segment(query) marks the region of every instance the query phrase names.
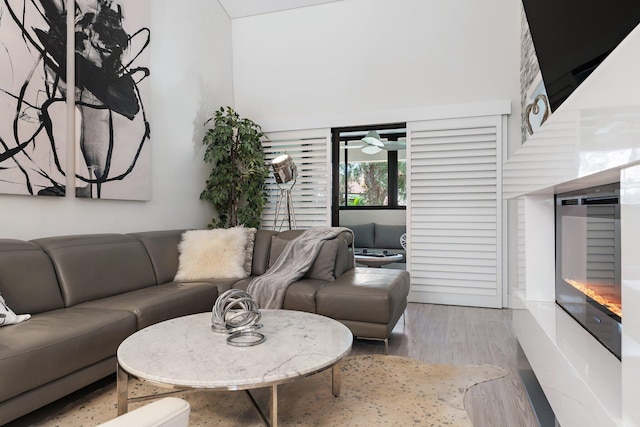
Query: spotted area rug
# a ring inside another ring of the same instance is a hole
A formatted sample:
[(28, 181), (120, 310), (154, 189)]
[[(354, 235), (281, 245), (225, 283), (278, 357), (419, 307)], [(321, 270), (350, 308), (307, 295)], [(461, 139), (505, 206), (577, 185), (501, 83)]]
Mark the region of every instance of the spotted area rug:
[[(339, 397), (333, 397), (331, 385), (331, 370), (278, 386), (278, 424), (284, 426), (408, 426), (472, 426), (463, 404), (465, 392), (474, 385), (508, 375), (506, 370), (492, 365), (457, 365), (429, 364), (403, 357), (376, 355), (348, 357), (341, 362), (341, 393)], [(263, 424), (245, 391), (232, 392), (192, 390), (177, 394), (191, 404), (190, 426), (259, 426)], [(44, 426), (89, 427), (116, 417), (116, 384), (112, 383), (69, 404), (58, 413), (35, 425)], [(137, 380), (130, 380), (129, 389), (130, 396), (156, 394), (164, 390)], [(268, 388), (251, 392), (263, 408), (268, 408), (269, 396)], [(131, 410), (145, 403), (129, 404)]]

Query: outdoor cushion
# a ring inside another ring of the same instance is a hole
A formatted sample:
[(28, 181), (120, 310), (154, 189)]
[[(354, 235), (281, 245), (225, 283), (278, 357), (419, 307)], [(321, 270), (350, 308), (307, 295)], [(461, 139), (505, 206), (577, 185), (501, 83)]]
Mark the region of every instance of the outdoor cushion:
[(405, 233), (406, 229), (406, 225), (395, 225), (375, 224), (374, 243), (374, 247), (378, 248), (395, 249), (403, 249), (400, 240), (401, 235)]
[(374, 223), (368, 223), (366, 224), (350, 225), (346, 227), (350, 228), (354, 234), (354, 246), (357, 248), (370, 248), (374, 247)]

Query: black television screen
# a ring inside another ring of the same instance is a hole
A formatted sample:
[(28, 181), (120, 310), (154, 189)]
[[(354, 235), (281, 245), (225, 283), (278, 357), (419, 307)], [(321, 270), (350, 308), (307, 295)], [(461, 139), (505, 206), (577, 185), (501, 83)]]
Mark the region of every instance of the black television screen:
[(556, 110), (566, 99), (621, 41), (640, 23), (640, 0), (522, 0), (544, 83), (552, 111)]

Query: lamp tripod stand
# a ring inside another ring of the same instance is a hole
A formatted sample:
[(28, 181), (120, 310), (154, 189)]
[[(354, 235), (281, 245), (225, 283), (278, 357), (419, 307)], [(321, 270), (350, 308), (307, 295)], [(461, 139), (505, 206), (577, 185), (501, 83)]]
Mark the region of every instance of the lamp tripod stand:
[[(278, 187), (280, 191), (276, 205), (275, 217), (274, 222), (274, 231), (276, 227), (279, 232), (286, 218), (288, 220), (288, 224), (289, 230), (296, 228), (296, 222), (291, 193), (295, 180), (294, 180), (288, 188), (284, 188), (278, 184)], [(280, 223), (280, 225), (278, 228), (278, 220), (282, 206), (283, 202), (286, 203), (286, 212), (287, 213), (283, 212), (283, 217)]]

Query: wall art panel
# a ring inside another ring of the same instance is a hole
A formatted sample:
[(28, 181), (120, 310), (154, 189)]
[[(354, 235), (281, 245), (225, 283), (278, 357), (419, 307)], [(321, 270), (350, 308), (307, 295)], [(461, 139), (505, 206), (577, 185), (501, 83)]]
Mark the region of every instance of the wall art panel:
[(0, 193), (34, 195), (64, 196), (67, 136), (66, 75), (66, 13), (64, 0), (0, 0)]
[(149, 0), (77, 0), (75, 14), (75, 46), (76, 84), (75, 101), (76, 135), (76, 197), (139, 200), (148, 200), (150, 196), (150, 152), (149, 148), (150, 128), (147, 116), (148, 100), (150, 27), (149, 29)]

